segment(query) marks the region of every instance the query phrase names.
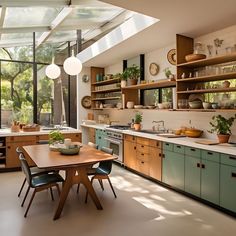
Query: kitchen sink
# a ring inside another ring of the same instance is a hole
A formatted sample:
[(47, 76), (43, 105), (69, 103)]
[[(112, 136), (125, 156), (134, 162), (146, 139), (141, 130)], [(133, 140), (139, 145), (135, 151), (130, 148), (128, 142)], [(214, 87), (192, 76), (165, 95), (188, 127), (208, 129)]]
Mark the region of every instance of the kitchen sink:
[(148, 130), (141, 130), (136, 132), (138, 132), (152, 134), (161, 134), (166, 132), (160, 131), (156, 131), (149, 129), (151, 130), (146, 129)]
[(40, 129), (46, 131), (60, 130), (69, 130), (69, 128), (67, 127), (44, 127)]

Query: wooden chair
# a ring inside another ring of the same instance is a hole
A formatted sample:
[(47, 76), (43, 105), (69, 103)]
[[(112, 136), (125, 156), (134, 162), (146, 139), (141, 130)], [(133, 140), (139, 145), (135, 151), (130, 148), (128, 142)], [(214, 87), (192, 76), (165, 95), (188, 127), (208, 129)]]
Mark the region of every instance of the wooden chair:
[(64, 180), (59, 174), (55, 173), (47, 173), (35, 176), (32, 176), (29, 166), (22, 152), (21, 154), (20, 152), (19, 157), (21, 163), (22, 169), (26, 177), (27, 183), (28, 181), (29, 186), (26, 193), (23, 201), (22, 203), (23, 205), (25, 201), (29, 192), (30, 188), (33, 188), (34, 190), (24, 215), (24, 217), (26, 217), (33, 200), (36, 193), (37, 192), (50, 188), (50, 189), (52, 200), (54, 200), (53, 196), (52, 187), (57, 187), (58, 193), (60, 196), (60, 191), (59, 187), (58, 182), (64, 182)]
[[(96, 179), (100, 182), (101, 187), (103, 191), (104, 189), (102, 182), (103, 179), (107, 179), (109, 183), (115, 198), (117, 198), (116, 194), (113, 187), (109, 177), (110, 172), (111, 174), (112, 166), (112, 161), (103, 161), (101, 162), (100, 162), (98, 167), (96, 168), (90, 168), (92, 169), (88, 171), (88, 175), (93, 175), (93, 177), (91, 179), (91, 184), (95, 178)], [(109, 148), (103, 147), (102, 146), (101, 151), (102, 151), (107, 153), (113, 155), (113, 150)], [(85, 203), (87, 203), (88, 191), (86, 193)]]
[[(36, 176), (41, 174), (50, 173), (48, 172), (53, 172), (53, 171), (42, 169), (40, 169), (36, 167), (30, 167), (30, 171), (32, 176)], [(19, 198), (24, 187), (26, 182), (26, 178), (24, 178), (24, 180), (21, 186), (20, 190), (18, 194), (18, 196)], [(20, 154), (23, 154), (24, 155), (20, 148), (18, 147), (17, 146), (16, 151), (19, 157)]]

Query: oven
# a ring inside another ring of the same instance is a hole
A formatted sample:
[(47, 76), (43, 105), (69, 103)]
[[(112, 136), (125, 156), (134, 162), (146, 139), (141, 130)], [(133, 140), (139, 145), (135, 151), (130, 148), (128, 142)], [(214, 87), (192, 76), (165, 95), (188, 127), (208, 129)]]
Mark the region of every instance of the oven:
[(105, 139), (107, 142), (107, 147), (113, 150), (113, 155), (119, 159), (114, 160), (116, 161), (122, 164), (123, 164), (123, 134), (118, 132), (110, 131), (107, 130), (107, 137)]

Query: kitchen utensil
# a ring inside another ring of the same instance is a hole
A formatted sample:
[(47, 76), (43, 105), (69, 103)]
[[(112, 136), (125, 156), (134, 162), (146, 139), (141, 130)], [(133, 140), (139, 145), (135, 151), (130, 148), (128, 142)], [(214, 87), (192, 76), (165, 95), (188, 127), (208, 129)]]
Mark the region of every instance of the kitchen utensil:
[(197, 143), (207, 145), (215, 145), (219, 144), (219, 142), (212, 140), (198, 140), (200, 141), (195, 141), (195, 143)]

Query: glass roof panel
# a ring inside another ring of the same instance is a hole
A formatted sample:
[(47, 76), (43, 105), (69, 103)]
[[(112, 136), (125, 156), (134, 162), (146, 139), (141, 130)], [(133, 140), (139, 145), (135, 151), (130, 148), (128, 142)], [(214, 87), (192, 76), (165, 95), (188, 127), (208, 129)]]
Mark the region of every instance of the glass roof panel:
[(54, 19), (61, 10), (63, 8), (58, 8), (38, 7), (8, 7), (6, 11), (6, 14), (3, 27), (20, 27), (39, 26), (50, 25), (52, 20)]

